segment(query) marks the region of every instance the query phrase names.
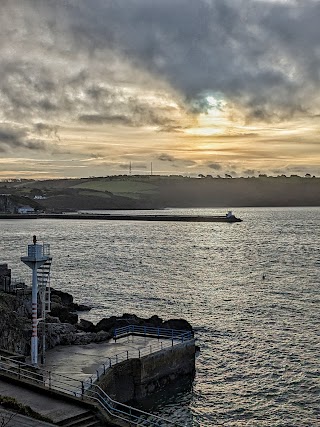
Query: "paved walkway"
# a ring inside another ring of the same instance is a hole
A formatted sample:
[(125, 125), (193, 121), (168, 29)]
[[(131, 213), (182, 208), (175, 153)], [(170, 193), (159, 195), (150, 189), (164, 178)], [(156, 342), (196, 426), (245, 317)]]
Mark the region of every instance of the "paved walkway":
[(3, 425), (7, 427), (51, 427), (55, 424), (48, 423), (30, 418), (25, 416), (7, 411), (0, 408), (0, 425)]
[[(69, 417), (78, 415), (86, 412), (86, 409), (81, 409), (79, 406), (64, 402), (60, 399), (58, 399), (27, 389), (6, 381), (4, 379), (0, 379), (0, 395), (5, 396), (13, 397), (20, 403), (26, 406), (30, 406), (33, 410), (42, 415), (47, 417), (56, 423)], [(39, 421), (35, 420), (38, 424), (34, 425), (40, 425)]]
[[(48, 351), (46, 355), (46, 362), (43, 368), (54, 373), (65, 375), (76, 380), (84, 380), (96, 373), (96, 370), (105, 363), (108, 364), (108, 358), (124, 352), (129, 351), (129, 357), (138, 357), (139, 350), (146, 349), (148, 350), (151, 346), (155, 347), (159, 345), (158, 339), (135, 336), (130, 336), (118, 339), (116, 343), (112, 341), (103, 343), (93, 343), (85, 345), (58, 346), (53, 349)], [(31, 390), (20, 387), (3, 379), (0, 379), (0, 395), (13, 397), (19, 402), (30, 407), (38, 413), (51, 419), (54, 424), (66, 418), (86, 412), (86, 409), (82, 409), (78, 406)], [(47, 424), (27, 417), (15, 416), (7, 427), (21, 427), (48, 426), (53, 424)], [(167, 346), (171, 346), (171, 340), (163, 340), (163, 347)], [(25, 418), (29, 423), (21, 423)]]

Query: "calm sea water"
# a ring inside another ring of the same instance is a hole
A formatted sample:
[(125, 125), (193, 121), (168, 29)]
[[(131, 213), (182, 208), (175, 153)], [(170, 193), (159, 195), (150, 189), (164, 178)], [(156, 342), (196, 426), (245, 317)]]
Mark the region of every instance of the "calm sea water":
[[(30, 270), (19, 262), (34, 234), (50, 245), (54, 261), (52, 271), (52, 286), (72, 293), (76, 301), (92, 305), (94, 309), (82, 317), (96, 322), (103, 317), (131, 312), (146, 317), (157, 314), (165, 319), (183, 317), (194, 326), (201, 351), (197, 359), (197, 372), (192, 391), (173, 395), (172, 400), (160, 402), (153, 410), (192, 426), (229, 426), (286, 427), (320, 426), (320, 376), (319, 363), (320, 335), (320, 208), (239, 208), (235, 213), (245, 221), (237, 224), (212, 223), (180, 223), (119, 221), (1, 220), (0, 262), (8, 262), (13, 270), (13, 276), (31, 280)], [(176, 213), (225, 213), (225, 210), (202, 209), (171, 210)]]

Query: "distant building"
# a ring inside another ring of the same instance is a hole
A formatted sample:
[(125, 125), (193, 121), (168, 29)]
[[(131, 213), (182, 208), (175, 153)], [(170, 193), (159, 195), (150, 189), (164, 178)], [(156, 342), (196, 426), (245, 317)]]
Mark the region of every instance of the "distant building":
[(17, 209), (17, 212), (20, 214), (31, 214), (35, 212), (34, 208), (30, 207), (32, 206), (27, 205), (26, 206), (22, 206)]

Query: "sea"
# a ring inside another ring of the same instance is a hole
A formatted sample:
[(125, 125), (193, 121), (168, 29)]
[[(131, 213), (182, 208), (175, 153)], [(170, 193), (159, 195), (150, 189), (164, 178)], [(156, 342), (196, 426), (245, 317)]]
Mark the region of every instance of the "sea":
[[(71, 293), (76, 301), (94, 307), (90, 311), (79, 316), (95, 322), (104, 317), (132, 313), (145, 318), (156, 314), (164, 319), (184, 318), (192, 324), (200, 351), (196, 359), (196, 376), (190, 389), (166, 391), (150, 403), (148, 409), (186, 426), (271, 427), (320, 427), (320, 207), (280, 208), (236, 208), (234, 214), (244, 220), (240, 223), (203, 223), (74, 220), (0, 220), (0, 263), (8, 262), (14, 276), (31, 283), (31, 272), (20, 260), (36, 233), (39, 242), (50, 243), (53, 260), (50, 286)], [(169, 209), (151, 212), (155, 214), (225, 214), (228, 209)]]

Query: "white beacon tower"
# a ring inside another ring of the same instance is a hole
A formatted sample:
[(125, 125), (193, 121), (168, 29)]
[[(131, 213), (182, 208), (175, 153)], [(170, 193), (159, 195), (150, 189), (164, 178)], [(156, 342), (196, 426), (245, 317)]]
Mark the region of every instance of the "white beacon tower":
[(40, 320), (37, 315), (38, 309), (38, 268), (42, 266), (47, 262), (51, 262), (50, 251), (50, 244), (38, 244), (35, 234), (33, 237), (33, 244), (28, 244), (28, 255), (20, 258), (22, 262), (32, 269), (32, 326), (31, 349), (31, 362), (34, 366), (38, 364), (38, 330), (37, 332), (38, 320)]

